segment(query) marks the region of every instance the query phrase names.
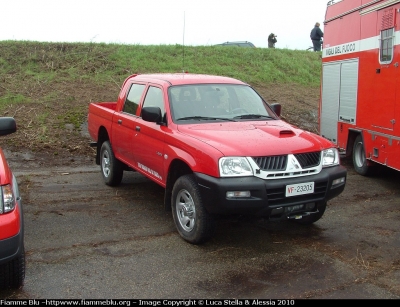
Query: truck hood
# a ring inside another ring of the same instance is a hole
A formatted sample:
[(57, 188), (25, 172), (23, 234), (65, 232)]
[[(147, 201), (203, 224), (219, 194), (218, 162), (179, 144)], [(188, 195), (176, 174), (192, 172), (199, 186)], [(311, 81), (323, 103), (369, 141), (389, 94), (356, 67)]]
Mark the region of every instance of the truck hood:
[(225, 156), (261, 156), (282, 155), (292, 153), (296, 153), (318, 151), (335, 146), (334, 144), (322, 137), (307, 131), (305, 131), (280, 120), (263, 122), (256, 121), (248, 122), (207, 123), (188, 125), (179, 125), (178, 130), (187, 136), (195, 138), (217, 149)]

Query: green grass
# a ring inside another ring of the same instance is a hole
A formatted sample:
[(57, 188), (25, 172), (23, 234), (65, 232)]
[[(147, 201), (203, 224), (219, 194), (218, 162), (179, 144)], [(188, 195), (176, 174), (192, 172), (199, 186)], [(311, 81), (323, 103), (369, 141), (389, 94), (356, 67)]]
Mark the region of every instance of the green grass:
[(33, 101), (47, 102), (60, 95), (60, 84), (90, 83), (107, 85), (111, 82), (120, 85), (127, 76), (136, 73), (167, 72), (186, 72), (222, 75), (240, 79), (252, 85), (264, 85), (279, 83), (298, 84), (313, 87), (319, 86), (321, 70), (321, 53), (284, 49), (250, 48), (210, 46), (155, 45), (151, 46), (84, 43), (50, 43), (23, 41), (0, 41), (0, 48), (0, 79), (2, 83), (0, 87), (0, 111), (4, 110), (9, 104)]
[(294, 83), (314, 86), (318, 86), (320, 79), (321, 62), (320, 53), (285, 49), (250, 48), (207, 46), (158, 45), (152, 46), (80, 43), (47, 43), (23, 41), (1, 41), (0, 45), (1, 63), (1, 77), (8, 75), (30, 79), (45, 80), (51, 81), (57, 78), (68, 80), (85, 79), (106, 82), (112, 79), (121, 79), (132, 73), (167, 72), (178, 72), (185, 71), (197, 73), (224, 75), (240, 79), (252, 84), (269, 83)]

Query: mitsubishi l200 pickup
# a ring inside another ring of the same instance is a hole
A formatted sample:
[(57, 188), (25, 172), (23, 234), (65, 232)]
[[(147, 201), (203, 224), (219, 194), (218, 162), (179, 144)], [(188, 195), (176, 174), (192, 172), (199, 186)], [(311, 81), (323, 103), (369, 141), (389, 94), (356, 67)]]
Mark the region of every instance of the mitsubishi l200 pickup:
[(345, 188), (347, 169), (340, 164), (339, 153), (335, 144), (320, 136), (300, 129), (280, 119), (281, 104), (268, 104), (251, 85), (230, 77), (184, 73), (132, 74), (124, 81), (117, 101), (90, 103), (88, 114), (88, 130), (92, 140), (91, 145), (96, 148), (96, 162), (99, 166), (106, 185), (115, 186), (121, 182), (124, 171), (135, 171), (151, 179), (165, 189), (164, 205), (172, 214), (177, 230), (183, 239), (192, 244), (199, 244), (211, 238), (215, 227), (215, 217), (219, 215), (251, 215), (263, 217), (271, 221), (290, 220), (302, 224), (312, 224), (322, 217), (327, 206), (327, 201), (339, 195)]

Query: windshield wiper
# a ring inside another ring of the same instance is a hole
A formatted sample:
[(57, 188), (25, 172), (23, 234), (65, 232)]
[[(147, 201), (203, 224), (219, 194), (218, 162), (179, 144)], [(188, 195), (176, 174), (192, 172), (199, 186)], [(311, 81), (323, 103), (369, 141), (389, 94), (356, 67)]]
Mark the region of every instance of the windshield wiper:
[(236, 116), (233, 118), (238, 119), (255, 119), (262, 118), (275, 119), (274, 117), (266, 115), (254, 114), (246, 114), (242, 115)]
[(176, 119), (179, 120), (200, 120), (198, 121), (205, 120), (218, 120), (231, 121), (235, 121), (234, 119), (218, 117), (213, 117), (195, 116), (191, 116), (187, 117), (184, 117)]

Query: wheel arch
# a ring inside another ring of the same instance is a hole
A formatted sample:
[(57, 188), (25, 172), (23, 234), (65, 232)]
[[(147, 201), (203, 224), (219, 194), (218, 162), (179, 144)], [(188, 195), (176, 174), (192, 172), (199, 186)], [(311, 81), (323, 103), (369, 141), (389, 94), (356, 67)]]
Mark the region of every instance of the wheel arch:
[(100, 163), (100, 150), (104, 142), (110, 139), (109, 136), (107, 129), (103, 126), (102, 125), (99, 129), (98, 134), (97, 146), (96, 151), (96, 159), (95, 161), (98, 166)]
[(171, 163), (169, 167), (165, 191), (164, 200), (164, 206), (166, 211), (170, 211), (171, 209), (171, 204), (172, 190), (175, 183), (178, 178), (184, 175), (188, 174), (192, 174), (193, 172), (187, 163), (179, 159), (174, 159)]
[(346, 158), (352, 157), (353, 151), (354, 142), (358, 135), (362, 135), (361, 136), (364, 142), (364, 139), (362, 131), (363, 130), (356, 129), (349, 129), (349, 132), (347, 140), (346, 149)]

